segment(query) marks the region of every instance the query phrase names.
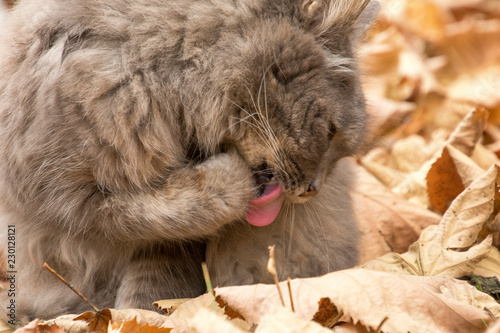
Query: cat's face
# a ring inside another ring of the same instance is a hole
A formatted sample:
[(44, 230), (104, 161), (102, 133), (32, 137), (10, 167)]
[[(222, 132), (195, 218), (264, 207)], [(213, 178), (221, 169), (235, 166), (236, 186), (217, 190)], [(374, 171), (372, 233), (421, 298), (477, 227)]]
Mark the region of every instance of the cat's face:
[(280, 183), (291, 202), (304, 202), (319, 191), (328, 171), (339, 158), (352, 154), (362, 139), (365, 129), (365, 106), (357, 71), (348, 40), (340, 38), (337, 51), (319, 44), (313, 36), (289, 28), (270, 27), (273, 31), (264, 42), (264, 47), (246, 51), (246, 60), (235, 76), (235, 81), (228, 95), (233, 111), (231, 126), (232, 142), (254, 172), (257, 186), (274, 180)]

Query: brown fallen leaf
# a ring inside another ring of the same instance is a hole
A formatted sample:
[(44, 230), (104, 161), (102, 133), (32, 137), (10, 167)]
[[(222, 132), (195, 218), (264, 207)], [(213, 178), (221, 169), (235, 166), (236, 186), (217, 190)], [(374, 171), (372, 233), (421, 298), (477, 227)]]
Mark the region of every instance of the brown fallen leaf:
[(151, 326), (155, 326), (159, 327), (164, 324), (168, 317), (157, 312), (148, 310), (140, 309), (119, 309), (121, 310), (114, 309), (110, 309), (113, 323), (120, 323), (130, 321), (136, 321), (138, 324), (143, 325), (149, 324)]
[(84, 321), (88, 323), (90, 328), (90, 332), (102, 333), (106, 333), (108, 329), (108, 325), (112, 318), (111, 312), (108, 308), (97, 312), (86, 312), (73, 319), (76, 321)]
[(245, 318), (238, 312), (233, 309), (226, 303), (224, 301), (220, 296), (216, 296), (216, 298), (215, 300), (220, 308), (224, 310), (224, 315), (225, 315), (230, 319), (239, 319), (245, 321)]
[(329, 298), (321, 298), (318, 304), (318, 312), (314, 314), (312, 319), (317, 322), (324, 326), (331, 327), (338, 322), (338, 320), (342, 317), (343, 313), (338, 310)]
[(143, 325), (139, 323), (135, 320), (131, 320), (119, 323), (109, 323), (109, 327), (107, 332), (112, 333), (169, 333), (173, 330), (170, 328), (162, 328), (155, 326), (151, 326), (148, 324)]
[(162, 300), (154, 302), (153, 305), (158, 308), (162, 310), (168, 315), (172, 314), (179, 306), (189, 300), (191, 299), (189, 298), (184, 298), (182, 299), (178, 299)]
[(459, 173), (453, 160), (449, 153), (448, 149), (445, 147), (441, 156), (431, 167), (426, 177), (427, 187), (427, 191), (430, 203), (436, 211), (442, 214), (446, 211), (451, 203), (465, 188)]

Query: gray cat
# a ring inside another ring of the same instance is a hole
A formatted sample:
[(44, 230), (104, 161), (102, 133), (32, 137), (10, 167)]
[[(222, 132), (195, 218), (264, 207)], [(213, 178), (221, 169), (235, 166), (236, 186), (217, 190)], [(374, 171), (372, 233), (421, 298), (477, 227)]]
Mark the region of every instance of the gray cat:
[(15, 293), (2, 292), (1, 309), (14, 302), (16, 310), (3, 315), (11, 323), (22, 323), (35, 317), (46, 318), (69, 312), (76, 313), (87, 310), (87, 305), (41, 267), (46, 261), (100, 308), (149, 308), (154, 300), (197, 296), (205, 291), (200, 262), (207, 261), (214, 284), (219, 286), (273, 281), (266, 270), (268, 246), (275, 243), (280, 278), (313, 276), (356, 265), (358, 230), (350, 207), (348, 166), (341, 158), (354, 153), (364, 136), (366, 116), (353, 45), (377, 12), (378, 3), (362, 0), (19, 0), (5, 15), (6, 21), (0, 35), (0, 156), (1, 248), (7, 256)]

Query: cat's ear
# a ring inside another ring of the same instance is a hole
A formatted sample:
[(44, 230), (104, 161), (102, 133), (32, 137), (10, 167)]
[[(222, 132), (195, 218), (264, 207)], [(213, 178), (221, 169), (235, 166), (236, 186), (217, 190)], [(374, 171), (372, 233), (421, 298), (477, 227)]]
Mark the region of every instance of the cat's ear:
[(303, 0), (302, 4), (302, 8), (308, 20), (307, 24), (307, 28), (311, 30), (316, 35), (320, 36), (330, 31), (341, 31), (349, 33), (351, 40), (357, 40), (361, 35), (371, 24), (377, 15), (380, 9), (380, 5), (378, 1), (374, 0)]

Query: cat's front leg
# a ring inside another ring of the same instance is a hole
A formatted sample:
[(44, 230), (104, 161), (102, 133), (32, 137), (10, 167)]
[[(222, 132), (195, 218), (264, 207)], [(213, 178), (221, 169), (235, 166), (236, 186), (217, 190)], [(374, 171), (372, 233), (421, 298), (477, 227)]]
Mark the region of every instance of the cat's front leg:
[(120, 309), (133, 308), (155, 309), (152, 303), (159, 300), (180, 298), (195, 297), (205, 292), (201, 263), (204, 259), (205, 244), (196, 242), (176, 242), (150, 245), (138, 249), (124, 271), (121, 284), (118, 290), (115, 307)]
[(223, 226), (243, 217), (254, 192), (254, 183), (251, 171), (240, 156), (234, 152), (217, 154), (201, 164), (189, 166), (183, 169), (172, 172), (163, 186), (158, 189), (150, 189), (136, 193), (114, 193), (105, 199), (100, 209), (100, 226), (106, 234), (121, 240), (132, 239), (136, 241), (152, 241), (194, 239), (214, 234)]

